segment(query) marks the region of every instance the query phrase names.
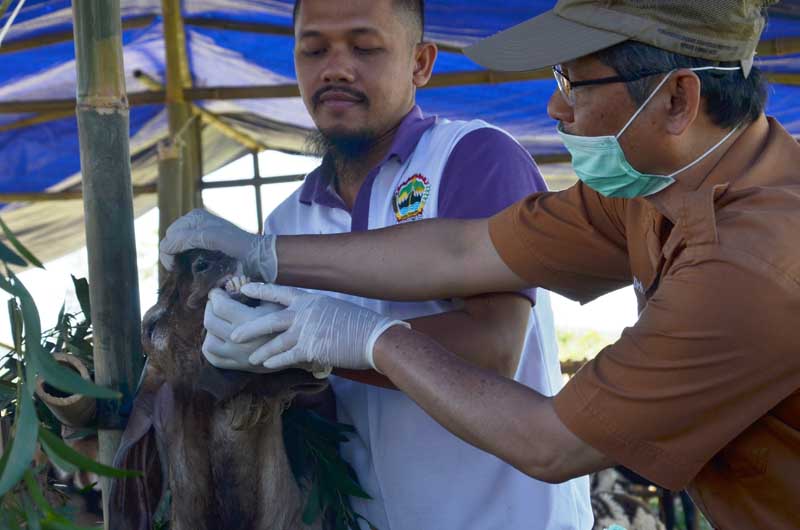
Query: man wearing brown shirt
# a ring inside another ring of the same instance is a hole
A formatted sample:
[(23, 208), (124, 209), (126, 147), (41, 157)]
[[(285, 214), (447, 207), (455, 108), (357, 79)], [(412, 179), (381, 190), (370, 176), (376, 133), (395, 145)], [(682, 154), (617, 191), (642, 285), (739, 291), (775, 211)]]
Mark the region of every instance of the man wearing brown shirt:
[[(653, 2), (561, 0), (547, 13), (475, 45), (466, 52), (478, 62), (494, 69), (527, 70), (553, 65), (559, 87), (547, 106), (570, 152), (580, 183), (562, 192), (536, 194), (486, 221), (434, 220), (360, 234), (248, 239), (241, 252), (259, 251), (261, 275), (278, 283), (397, 300), (448, 298), (540, 286), (584, 302), (633, 282), (641, 308), (638, 322), (588, 364), (553, 399), (464, 362), (428, 338), (365, 309), (292, 288), (257, 283), (244, 288), (247, 295), (288, 305), (288, 310), (248, 322), (230, 322), (230, 342), (264, 339), (249, 360), (273, 369), (308, 360), (347, 368), (376, 368), (453, 433), (542, 480), (560, 481), (619, 463), (670, 489), (687, 488), (716, 529), (800, 529), (800, 190), (800, 145), (775, 121), (764, 116), (764, 87), (751, 61), (764, 23), (762, 2), (751, 0)], [(179, 220), (162, 243), (162, 254), (172, 254), (202, 241), (206, 247), (231, 249), (215, 242), (236, 239), (223, 229), (188, 219)], [(210, 318), (224, 318), (209, 307)]]

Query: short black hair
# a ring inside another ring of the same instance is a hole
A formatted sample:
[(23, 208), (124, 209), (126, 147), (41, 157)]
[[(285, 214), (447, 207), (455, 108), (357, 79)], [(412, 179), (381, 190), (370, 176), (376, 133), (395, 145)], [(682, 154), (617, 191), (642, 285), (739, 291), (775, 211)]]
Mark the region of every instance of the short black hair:
[[(418, 38), (417, 40), (421, 42), (423, 39), (425, 27), (425, 4), (424, 0), (392, 0), (396, 9), (401, 10), (410, 15), (409, 19), (413, 24), (412, 28)], [(294, 5), (293, 14), (293, 26), (295, 25), (301, 2), (301, 0), (296, 0)]]
[[(707, 112), (713, 123), (722, 129), (730, 129), (740, 124), (746, 125), (756, 120), (765, 108), (767, 97), (766, 81), (758, 68), (753, 66), (747, 79), (741, 70), (730, 71), (708, 70), (696, 72), (701, 82), (701, 96), (706, 100)], [(692, 57), (672, 52), (634, 41), (627, 41), (596, 53), (597, 58), (604, 64), (614, 69), (621, 76), (626, 77), (647, 71), (668, 72), (676, 69), (708, 66), (739, 67), (739, 62), (721, 62)], [(641, 105), (663, 77), (651, 76), (637, 81), (626, 83), (630, 96), (637, 105)]]

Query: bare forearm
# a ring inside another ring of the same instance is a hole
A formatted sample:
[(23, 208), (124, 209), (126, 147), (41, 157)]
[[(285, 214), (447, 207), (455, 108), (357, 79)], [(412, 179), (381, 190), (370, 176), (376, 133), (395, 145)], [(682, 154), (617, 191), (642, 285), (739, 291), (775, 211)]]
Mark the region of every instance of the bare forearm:
[(524, 345), (531, 308), (531, 301), (522, 295), (513, 293), (476, 296), (463, 300), (461, 308), (450, 312), (413, 319), (409, 321), (414, 330), (424, 334), (436, 341), (445, 349), (456, 354), (462, 359), (478, 367), (492, 371), (504, 377), (514, 378)]
[(426, 300), (439, 298), (464, 297), (485, 292), (512, 291), (525, 287), (523, 282), (510, 272), (496, 253), (489, 237), (487, 220), (468, 221), (437, 219), (366, 232), (318, 236), (279, 236), (277, 242), (278, 266), (277, 283), (301, 287), (350, 293), (365, 297), (398, 300)]
[[(530, 312), (530, 300), (519, 294), (489, 294), (462, 300), (461, 309), (408, 320), (414, 330), (424, 334), (464, 360), (482, 368), (492, 371), (502, 376), (511, 378), (515, 375), (524, 344)], [(385, 376), (373, 370), (335, 370), (335, 375), (370, 385), (396, 390), (395, 385)]]
[(444, 427), (469, 443), (495, 455), (533, 477), (550, 482), (560, 481), (612, 465), (611, 461), (579, 440), (563, 426), (555, 413), (550, 399), (522, 385), (461, 361), (455, 356), (421, 334), (396, 327), (384, 333), (376, 345), (374, 355), (378, 369)]

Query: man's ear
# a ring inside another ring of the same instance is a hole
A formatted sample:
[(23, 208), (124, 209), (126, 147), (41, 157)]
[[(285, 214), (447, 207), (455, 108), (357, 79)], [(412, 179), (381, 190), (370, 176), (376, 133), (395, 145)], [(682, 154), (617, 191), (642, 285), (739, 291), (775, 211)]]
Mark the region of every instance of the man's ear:
[(668, 134), (679, 136), (696, 120), (701, 108), (701, 83), (699, 77), (689, 69), (681, 69), (672, 74), (672, 78), (668, 84), (670, 95), (666, 125)]
[(425, 86), (430, 80), (438, 52), (438, 48), (435, 43), (425, 42), (415, 44), (414, 60), (415, 59), (413, 75), (413, 84), (418, 88)]

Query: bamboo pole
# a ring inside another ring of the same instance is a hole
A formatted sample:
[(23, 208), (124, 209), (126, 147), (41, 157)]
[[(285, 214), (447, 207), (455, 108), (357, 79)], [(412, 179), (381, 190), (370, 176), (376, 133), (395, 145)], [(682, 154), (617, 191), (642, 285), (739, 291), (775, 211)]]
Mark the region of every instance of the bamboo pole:
[[(2, 54), (33, 49), (59, 43), (72, 41), (74, 38), (72, 28), (65, 30), (36, 36), (36, 37), (18, 39), (10, 42), (4, 43), (0, 50), (0, 54)], [(147, 16), (132, 17), (124, 21), (122, 24), (123, 29), (138, 29), (146, 27), (152, 24), (156, 17), (152, 15), (145, 15)]]
[[(64, 201), (79, 200), (83, 198), (83, 193), (80, 189), (75, 191), (53, 192), (34, 192), (0, 193), (0, 203)], [(280, 183), (295, 182), (304, 180), (305, 175), (284, 175), (286, 176), (264, 177), (222, 181), (202, 182), (200, 186), (201, 190), (231, 188), (250, 186), (261, 186)], [(156, 194), (158, 190), (158, 184), (133, 185), (133, 196)], [(164, 171), (174, 172), (174, 169), (165, 169)], [(168, 186), (177, 186), (177, 183), (168, 184)], [(168, 158), (170, 155), (159, 155)], [(4, 346), (0, 342), (0, 347)]]
[(193, 120), (193, 113), (189, 104), (184, 97), (184, 90), (191, 87), (191, 81), (186, 50), (186, 37), (180, 10), (181, 6), (180, 0), (162, 0), (162, 6), (166, 59), (166, 97), (171, 141), (181, 146), (181, 164), (182, 168), (180, 212), (185, 213), (194, 208), (201, 206), (202, 201), (199, 186), (202, 176), (201, 128), (198, 120)]
[(10, 4), (11, 0), (2, 0), (0, 3), (0, 17), (4, 16)]
[[(74, 191), (50, 192), (27, 192), (5, 193), (0, 193), (0, 203), (29, 202), (58, 201), (82, 200), (83, 196), (83, 192), (79, 189)], [(152, 184), (141, 185), (133, 186), (133, 195), (136, 196), (157, 193), (156, 185)]]
[[(257, 234), (263, 234), (263, 225), (264, 217), (261, 193), (261, 184), (256, 183), (254, 187), (256, 207), (257, 223)], [(260, 165), (258, 156), (258, 152), (252, 152), (251, 154), (253, 162), (254, 172), (254, 180), (257, 181), (261, 179), (260, 170)]]
[[(182, 196), (180, 192), (182, 170), (181, 165), (180, 149), (174, 143), (164, 140), (158, 144), (158, 185), (159, 231), (159, 242), (165, 237), (168, 226), (181, 215), (182, 207)], [(165, 271), (159, 261), (159, 286), (164, 278)]]
[[(91, 308), (94, 331), (95, 379), (100, 384), (118, 390), (124, 395), (121, 401), (102, 400), (98, 402), (98, 431), (99, 445), (98, 460), (109, 465), (119, 444), (124, 425), (120, 412), (131, 405), (136, 382), (143, 366), (140, 338), (140, 315), (137, 264), (134, 233), (129, 138), (129, 110), (126, 97), (121, 35), (120, 0), (73, 0), (73, 10), (77, 75), (77, 113), (81, 155)], [(108, 495), (111, 483), (109, 479), (101, 478), (104, 512), (108, 515)]]

